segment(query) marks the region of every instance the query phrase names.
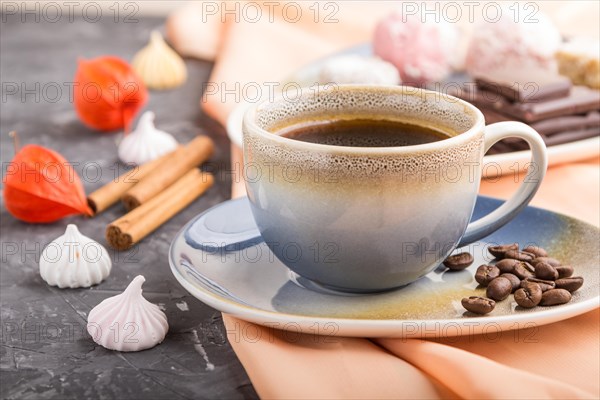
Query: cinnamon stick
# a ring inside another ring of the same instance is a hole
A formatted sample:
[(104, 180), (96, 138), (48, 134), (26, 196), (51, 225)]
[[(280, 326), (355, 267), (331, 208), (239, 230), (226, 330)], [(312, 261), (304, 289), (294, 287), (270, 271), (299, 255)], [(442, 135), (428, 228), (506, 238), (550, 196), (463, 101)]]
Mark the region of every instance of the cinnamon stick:
[(169, 163), (171, 158), (177, 153), (184, 149), (180, 148), (160, 157), (124, 173), (114, 180), (90, 194), (87, 198), (88, 203), (95, 215), (105, 210), (118, 201), (125, 193), (139, 182), (160, 165)]
[(110, 246), (118, 250), (126, 250), (141, 240), (188, 205), (207, 190), (215, 181), (211, 174), (202, 172), (194, 168), (162, 192), (145, 203), (108, 225), (106, 232), (106, 238)]
[(213, 154), (214, 145), (211, 139), (205, 136), (199, 136), (186, 145), (177, 155), (159, 168), (153, 170), (141, 181), (126, 192), (121, 198), (127, 210), (132, 210), (147, 202), (167, 188), (193, 168), (197, 167), (209, 158)]

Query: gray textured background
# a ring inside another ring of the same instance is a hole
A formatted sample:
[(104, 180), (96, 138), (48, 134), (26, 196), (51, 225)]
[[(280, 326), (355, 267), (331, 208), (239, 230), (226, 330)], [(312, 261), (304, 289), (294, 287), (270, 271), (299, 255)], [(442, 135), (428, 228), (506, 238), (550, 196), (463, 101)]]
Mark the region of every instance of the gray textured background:
[[(228, 343), (220, 314), (189, 295), (175, 280), (168, 267), (167, 252), (171, 240), (182, 225), (196, 214), (228, 198), (230, 194), (229, 143), (222, 127), (199, 111), (202, 85), (208, 78), (212, 64), (196, 60), (186, 60), (189, 74), (188, 82), (181, 88), (165, 92), (152, 92), (146, 109), (155, 111), (157, 127), (173, 134), (181, 142), (186, 142), (198, 134), (208, 134), (217, 144), (211, 168), (217, 170), (216, 183), (208, 192), (129, 252), (110, 252), (114, 262), (111, 275), (99, 285), (88, 289), (63, 290), (49, 286), (39, 277), (38, 260), (45, 245), (64, 232), (67, 223), (76, 223), (82, 233), (104, 244), (105, 226), (125, 211), (119, 204), (94, 219), (73, 217), (48, 225), (30, 225), (16, 221), (1, 207), (2, 255), (0, 274), (1, 326), (1, 398), (255, 398), (256, 394), (246, 374)], [(1, 160), (4, 172), (14, 153), (8, 135), (11, 130), (17, 130), (22, 144), (36, 143), (58, 151), (69, 161), (82, 163), (75, 167), (82, 177), (87, 194), (113, 178), (117, 164), (116, 142), (120, 134), (102, 134), (89, 130), (80, 123), (69, 100), (67, 82), (72, 82), (78, 57), (90, 58), (111, 53), (130, 61), (137, 50), (144, 46), (152, 28), (161, 28), (163, 20), (138, 17), (138, 22), (124, 23), (121, 19), (117, 24), (110, 15), (96, 23), (62, 18), (58, 23), (37, 22), (31, 14), (23, 24), (19, 15), (2, 15), (0, 38), (0, 73), (3, 87), (0, 114)], [(153, 349), (136, 353), (120, 353), (107, 350), (94, 344), (85, 329), (88, 311), (104, 298), (120, 293), (137, 274), (145, 275), (144, 294), (147, 299), (164, 307), (171, 328), (164, 342)], [(13, 82), (20, 86), (19, 93), (10, 95), (4, 90)], [(62, 87), (62, 93), (55, 102), (56, 86)], [(95, 177), (98, 164), (102, 170), (100, 180)], [(32, 90), (39, 94), (26, 94), (22, 89)]]

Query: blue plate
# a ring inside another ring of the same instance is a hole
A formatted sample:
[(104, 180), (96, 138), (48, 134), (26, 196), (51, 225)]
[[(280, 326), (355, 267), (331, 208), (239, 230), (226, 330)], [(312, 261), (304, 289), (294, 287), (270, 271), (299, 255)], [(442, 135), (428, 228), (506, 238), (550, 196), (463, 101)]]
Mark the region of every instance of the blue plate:
[[(169, 259), (173, 275), (190, 293), (213, 308), (262, 325), (298, 332), (367, 337), (391, 337), (456, 336), (486, 332), (490, 329), (509, 330), (545, 324), (576, 316), (599, 306), (600, 233), (598, 228), (570, 217), (529, 206), (511, 222), (485, 239), (458, 250), (472, 252), (476, 261), (465, 271), (451, 272), (439, 268), (407, 287), (386, 293), (359, 295), (343, 295), (312, 285), (288, 270), (269, 250), (259, 237), (246, 198), (225, 202), (198, 216), (184, 226), (172, 242)], [(480, 265), (492, 261), (486, 249), (489, 244), (514, 243), (522, 245), (535, 244), (546, 248), (550, 255), (575, 268), (575, 275), (585, 278), (584, 286), (575, 293), (571, 302), (560, 306), (523, 309), (517, 306), (512, 296), (497, 305), (493, 312), (485, 316), (476, 316), (465, 311), (460, 302), (464, 296), (485, 295), (485, 289), (478, 286), (474, 279), (475, 270)], [(503, 203), (499, 200), (479, 196), (473, 219), (487, 214)]]

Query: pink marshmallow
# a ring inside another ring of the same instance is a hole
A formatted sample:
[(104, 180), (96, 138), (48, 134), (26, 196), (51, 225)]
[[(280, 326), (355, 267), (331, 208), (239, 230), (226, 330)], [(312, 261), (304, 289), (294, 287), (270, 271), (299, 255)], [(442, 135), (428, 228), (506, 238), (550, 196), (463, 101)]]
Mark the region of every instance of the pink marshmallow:
[(456, 29), (453, 25), (442, 21), (438, 23), (423, 21), (416, 15), (403, 16), (398, 10), (381, 21), (376, 27), (373, 45), (375, 54), (396, 66), (401, 76), (403, 82), (420, 86), (430, 82), (442, 80), (451, 72), (451, 55), (457, 44), (457, 34)]

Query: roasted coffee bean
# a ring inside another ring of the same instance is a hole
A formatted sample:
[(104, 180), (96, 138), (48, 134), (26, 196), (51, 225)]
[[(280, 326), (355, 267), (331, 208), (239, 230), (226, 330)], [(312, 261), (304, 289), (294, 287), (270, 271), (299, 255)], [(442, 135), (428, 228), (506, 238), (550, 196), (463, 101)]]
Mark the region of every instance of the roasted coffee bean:
[(487, 286), (492, 280), (500, 276), (500, 270), (496, 266), (488, 265), (482, 265), (478, 267), (475, 275), (475, 279), (479, 284), (483, 286)]
[(564, 289), (552, 289), (543, 293), (540, 305), (545, 306), (551, 306), (564, 304), (569, 302), (572, 297), (570, 292)]
[(529, 277), (531, 278), (527, 278), (521, 282), (521, 287), (523, 287), (528, 283), (535, 283), (539, 285), (543, 292), (550, 290), (555, 288), (555, 282), (553, 281), (539, 279), (534, 277)]
[(521, 261), (531, 261), (537, 257), (534, 254), (523, 251), (513, 250), (507, 250), (504, 256), (505, 258), (514, 259)]
[(514, 268), (519, 262), (518, 260), (510, 259), (504, 259), (499, 261), (494, 265), (503, 273), (511, 273), (515, 269)]
[(533, 266), (526, 262), (513, 259), (504, 259), (499, 261), (494, 265), (503, 273), (510, 273), (517, 276), (519, 279), (523, 279), (534, 276), (534, 270)]
[(561, 265), (560, 261), (554, 258), (550, 257), (537, 257), (530, 263), (535, 266), (536, 264), (540, 262), (544, 262), (551, 265), (551, 266), (555, 268)]
[(518, 261), (516, 265), (514, 266), (513, 270), (509, 272), (515, 275), (520, 279), (525, 279), (530, 277), (534, 277), (534, 272), (533, 274), (534, 269), (529, 263), (522, 261)]
[(472, 255), (466, 252), (461, 253), (449, 256), (443, 263), (447, 268), (453, 271), (459, 271), (465, 269), (473, 263), (474, 259)]
[(500, 276), (505, 278), (509, 280), (511, 282), (512, 288), (511, 292), (515, 292), (516, 290), (520, 288), (521, 281), (518, 277), (511, 273), (505, 273), (500, 275)]
[(538, 262), (535, 266), (535, 276), (540, 279), (549, 280), (553, 281), (557, 279), (559, 275), (557, 270), (549, 264), (542, 262)]
[(562, 265), (554, 268), (558, 271), (558, 278), (565, 278), (570, 277), (572, 276), (574, 272), (574, 268), (572, 266), (568, 265)]
[(579, 289), (583, 284), (585, 280), (581, 277), (569, 277), (565, 278), (561, 278), (555, 281), (556, 289), (564, 289), (572, 293)]
[(518, 243), (512, 243), (514, 244), (509, 244), (493, 246), (489, 246), (488, 249), (489, 253), (495, 257), (501, 259), (505, 257), (505, 253), (509, 250), (517, 250), (517, 252), (519, 248)]
[(547, 257), (548, 255), (547, 251), (539, 246), (529, 245), (524, 248), (523, 251), (526, 252), (533, 254), (537, 257)]
[(514, 298), (518, 305), (525, 308), (531, 308), (537, 306), (541, 301), (543, 294), (542, 290), (538, 284), (530, 282), (526, 282), (524, 286), (516, 291), (514, 294)]
[(463, 298), (461, 302), (463, 307), (467, 310), (473, 313), (480, 314), (486, 314), (490, 312), (494, 309), (495, 305), (495, 301), (487, 298), (476, 296), (471, 296), (467, 298)]
[(535, 275), (535, 270), (534, 266), (529, 263), (524, 261), (521, 261), (518, 263), (528, 271)]
[(511, 281), (504, 277), (499, 277), (492, 280), (488, 285), (486, 291), (486, 296), (493, 299), (497, 301), (501, 301), (505, 299), (509, 296), (512, 291), (512, 285)]

